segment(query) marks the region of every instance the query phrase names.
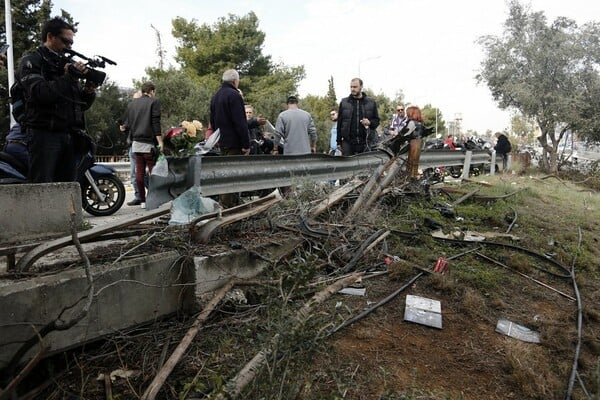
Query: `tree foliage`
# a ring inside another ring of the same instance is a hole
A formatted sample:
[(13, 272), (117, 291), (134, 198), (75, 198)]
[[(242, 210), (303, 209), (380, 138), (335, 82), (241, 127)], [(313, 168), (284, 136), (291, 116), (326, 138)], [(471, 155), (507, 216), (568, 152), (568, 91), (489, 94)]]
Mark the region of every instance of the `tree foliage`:
[(85, 114), (87, 130), (88, 134), (93, 138), (97, 145), (97, 155), (124, 155), (127, 149), (126, 136), (119, 129), (119, 124), (118, 120), (123, 116), (128, 102), (131, 97), (128, 93), (124, 93), (114, 82), (106, 81), (97, 91), (97, 96), (93, 105)]
[(270, 56), (263, 54), (262, 49), (266, 35), (258, 27), (259, 21), (255, 13), (251, 12), (241, 17), (230, 14), (226, 17), (221, 18), (213, 25), (206, 24), (198, 25), (194, 20), (190, 21), (180, 17), (173, 20), (173, 34), (180, 44), (176, 49), (176, 58), (182, 69), (197, 79), (210, 93), (214, 93), (220, 85), (222, 73), (227, 69), (234, 68), (240, 73), (240, 88), (244, 94), (246, 102), (255, 106), (255, 110), (272, 120), (276, 118), (289, 95), (296, 94), (298, 84), (305, 77), (304, 66), (289, 66), (273, 63)]
[(528, 117), (534, 118), (541, 131), (540, 142), (544, 149), (543, 166), (552, 173), (558, 170), (557, 151), (560, 140), (569, 129), (579, 129), (581, 134), (593, 137), (599, 133), (592, 130), (600, 124), (599, 101), (592, 98), (598, 90), (598, 68), (600, 64), (600, 45), (599, 40), (600, 26), (596, 23), (589, 23), (579, 28), (573, 20), (561, 17), (548, 25), (544, 12), (532, 12), (516, 0), (511, 0), (509, 4), (509, 16), (505, 22), (503, 36), (487, 36), (480, 39), (486, 54), (478, 80), (486, 82), (499, 106), (504, 109), (512, 107)]
[[(202, 121), (206, 128), (209, 118), (209, 105), (211, 93), (206, 86), (182, 70), (171, 67), (167, 70), (162, 70), (158, 68), (146, 68), (147, 78), (142, 80), (149, 80), (153, 82), (157, 89), (156, 97), (160, 100), (161, 108), (161, 123), (163, 131), (174, 126), (179, 126), (182, 121), (187, 120), (189, 121), (196, 120)], [(141, 87), (142, 82), (138, 82), (138, 87)]]
[(220, 74), (228, 68), (234, 68), (239, 71), (241, 75), (265, 75), (271, 71), (271, 57), (262, 54), (262, 48), (265, 37), (264, 33), (258, 29), (258, 17), (251, 11), (246, 16), (240, 17), (230, 14), (226, 17), (222, 17), (213, 25), (203, 24), (198, 26), (195, 20), (188, 21), (181, 17), (173, 19), (173, 34), (181, 45), (176, 48), (177, 55), (176, 59), (184, 69), (193, 71), (199, 75)]

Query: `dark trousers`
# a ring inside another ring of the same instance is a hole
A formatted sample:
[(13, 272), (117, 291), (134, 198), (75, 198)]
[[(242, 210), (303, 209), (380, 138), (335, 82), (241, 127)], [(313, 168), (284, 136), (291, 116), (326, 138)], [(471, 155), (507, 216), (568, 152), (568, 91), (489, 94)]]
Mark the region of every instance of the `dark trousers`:
[(351, 143), (347, 141), (343, 141), (341, 151), (342, 149), (342, 155), (347, 156), (358, 154), (365, 152), (366, 152), (368, 148), (366, 144), (361, 143), (357, 144), (351, 144)]
[(135, 164), (136, 162), (135, 171), (136, 181), (139, 193), (139, 197), (141, 202), (146, 203), (146, 189), (144, 183), (144, 178), (146, 174), (146, 167), (148, 175), (151, 173), (156, 161), (153, 154), (149, 153), (135, 153)]
[(74, 149), (72, 135), (68, 133), (41, 131), (32, 131), (30, 143), (29, 144), (29, 153), (30, 159), (28, 180), (33, 183), (70, 182), (76, 181), (77, 176), (76, 165), (76, 157)]
[(509, 153), (498, 153), (498, 154), (502, 159), (502, 171), (503, 173), (506, 172), (508, 165), (508, 161)]
[[(230, 208), (241, 204), (241, 199), (239, 193), (228, 193), (219, 195), (219, 201), (224, 208)], [(224, 156), (235, 155), (242, 155), (241, 149), (231, 148), (221, 148), (220, 154)]]

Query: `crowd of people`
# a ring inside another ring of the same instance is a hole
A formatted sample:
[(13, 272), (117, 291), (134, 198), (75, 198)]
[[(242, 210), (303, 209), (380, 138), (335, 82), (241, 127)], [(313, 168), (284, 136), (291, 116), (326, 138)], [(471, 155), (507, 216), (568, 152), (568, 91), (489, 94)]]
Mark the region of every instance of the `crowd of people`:
[[(63, 53), (73, 45), (76, 28), (60, 17), (55, 17), (45, 23), (42, 29), (42, 45), (27, 54), (20, 60), (15, 76), (26, 100), (25, 114), (18, 124), (12, 127), (7, 138), (7, 149), (16, 154), (28, 165), (28, 180), (33, 183), (76, 181), (76, 164), (80, 138), (85, 132), (85, 112), (95, 101), (96, 83), (87, 77), (88, 69), (84, 63), (70, 61), (66, 62)], [(287, 99), (287, 108), (278, 115), (274, 129), (281, 140), (274, 141), (263, 128), (267, 121), (262, 115), (255, 116), (254, 106), (245, 103), (243, 93), (239, 90), (240, 76), (234, 68), (223, 72), (221, 86), (210, 100), (210, 121), (207, 133), (219, 130), (220, 134), (218, 144), (221, 155), (277, 154), (292, 155), (316, 153), (317, 132), (312, 114), (300, 108), (298, 96), (290, 95)], [(145, 207), (147, 179), (163, 149), (160, 102), (156, 96), (157, 89), (152, 82), (144, 82), (128, 106), (120, 125), (121, 131), (127, 133), (131, 163), (131, 177), (136, 197), (128, 205)], [(331, 129), (329, 154), (349, 156), (373, 150), (381, 123), (376, 100), (365, 93), (362, 79), (355, 78), (350, 80), (350, 94), (342, 99), (338, 107), (330, 110)], [(407, 169), (408, 175), (416, 179), (419, 175), (418, 166), (425, 129), (421, 110), (413, 104), (405, 109), (404, 104), (397, 104), (389, 124), (383, 131), (388, 140), (402, 134), (409, 143)], [(505, 170), (511, 145), (505, 135), (497, 133), (498, 143), (495, 148), (502, 158)], [(236, 204), (235, 195), (222, 195), (221, 200), (225, 208)], [(6, 57), (0, 57), (0, 63), (4, 63)]]

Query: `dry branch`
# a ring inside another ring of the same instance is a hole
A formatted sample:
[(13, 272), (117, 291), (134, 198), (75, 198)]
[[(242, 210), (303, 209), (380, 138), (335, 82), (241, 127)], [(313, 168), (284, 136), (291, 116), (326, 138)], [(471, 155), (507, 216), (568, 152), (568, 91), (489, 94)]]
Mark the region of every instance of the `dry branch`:
[[(233, 379), (223, 386), (223, 392), (217, 394), (214, 398), (220, 400), (237, 398), (245, 387), (254, 379), (277, 345), (279, 341), (279, 334), (275, 334), (271, 339), (266, 347), (260, 350), (238, 373)], [(355, 273), (347, 277), (337, 281), (314, 295), (298, 312), (295, 325), (292, 331), (296, 331), (310, 318), (313, 308), (327, 299), (340, 290), (356, 282), (361, 279), (364, 273)]]
[(308, 214), (312, 217), (316, 216), (338, 203), (348, 194), (363, 184), (364, 182), (360, 180), (356, 179), (347, 183), (333, 192), (326, 198), (313, 207), (312, 207)]
[(353, 216), (358, 212), (378, 181), (382, 173), (392, 164), (394, 160), (392, 158), (387, 164), (383, 165), (383, 164), (378, 167), (364, 187), (358, 199), (354, 203), (352, 207), (348, 212), (345, 218), (345, 221), (350, 221)]
[(188, 348), (199, 330), (202, 324), (225, 296), (233, 287), (235, 283), (235, 279), (230, 279), (214, 296), (198, 316), (180, 343), (155, 377), (142, 396), (142, 400), (153, 400), (161, 389), (165, 381)]

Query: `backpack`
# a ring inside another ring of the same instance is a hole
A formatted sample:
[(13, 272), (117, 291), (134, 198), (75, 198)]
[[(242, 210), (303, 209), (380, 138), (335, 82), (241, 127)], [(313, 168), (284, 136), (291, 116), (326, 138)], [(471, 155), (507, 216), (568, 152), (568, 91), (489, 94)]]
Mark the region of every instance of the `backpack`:
[(26, 101), (25, 91), (21, 83), (17, 78), (13, 84), (10, 89), (10, 95), (9, 100), (12, 106), (12, 115), (16, 122), (22, 124), (25, 118), (26, 112)]

